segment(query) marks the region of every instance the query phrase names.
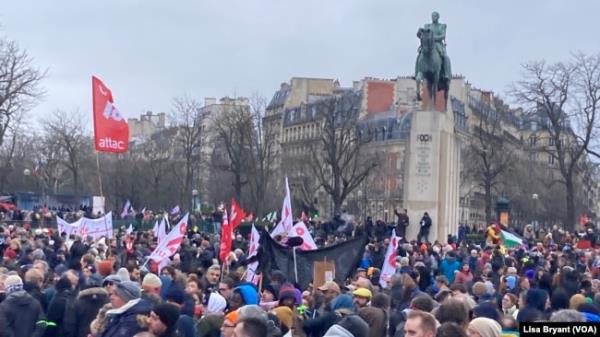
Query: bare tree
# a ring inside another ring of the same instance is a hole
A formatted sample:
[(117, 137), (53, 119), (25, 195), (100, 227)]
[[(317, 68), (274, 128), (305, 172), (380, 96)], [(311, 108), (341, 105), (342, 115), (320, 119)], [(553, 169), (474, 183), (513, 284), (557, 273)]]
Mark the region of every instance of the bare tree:
[(32, 60), (25, 51), (20, 49), (16, 42), (0, 38), (0, 147), (3, 143), (7, 132), (13, 123), (17, 122), (16, 116), (20, 112), (26, 111), (34, 105), (44, 92), (39, 87), (41, 81), (46, 74), (32, 66)]
[(537, 133), (549, 139), (551, 144), (543, 149), (556, 161), (561, 174), (560, 181), (566, 187), (566, 215), (564, 222), (568, 229), (573, 229), (576, 221), (576, 190), (577, 176), (581, 171), (581, 166), (586, 154), (591, 148), (594, 132), (598, 126), (598, 108), (600, 101), (600, 58), (596, 56), (587, 56), (583, 54), (576, 54), (567, 62), (548, 64), (542, 61), (525, 64), (523, 79), (517, 82), (512, 89), (512, 94), (515, 99), (524, 106), (532, 121), (538, 129)]
[(35, 144), (35, 153), (37, 153), (38, 158), (35, 159), (38, 160), (41, 167), (39, 174), (44, 183), (45, 190), (51, 193), (55, 193), (59, 192), (65, 183), (65, 168), (62, 164), (64, 158), (64, 154), (60, 139), (51, 133), (44, 133)]
[[(152, 189), (152, 194), (155, 198), (161, 195), (161, 189), (166, 187), (164, 183), (171, 168), (171, 155), (170, 151), (172, 145), (168, 136), (164, 137), (163, 133), (158, 133), (153, 137), (149, 137), (143, 141), (141, 148), (143, 161), (148, 168), (150, 174), (146, 176)], [(156, 207), (160, 207), (161, 205), (152, 201), (148, 206)]]
[(176, 128), (177, 132), (174, 138), (175, 151), (176, 155), (174, 159), (177, 160), (177, 154), (180, 154), (184, 162), (183, 181), (180, 197), (180, 202), (185, 202), (191, 196), (192, 186), (195, 183), (200, 165), (202, 148), (205, 140), (204, 124), (205, 116), (202, 111), (200, 102), (188, 96), (184, 96), (173, 100), (173, 109), (170, 115), (172, 126)]
[[(486, 223), (490, 223), (494, 221), (493, 210), (493, 199), (494, 191), (499, 185), (503, 183), (504, 173), (508, 171), (514, 162), (516, 144), (511, 142), (504, 130), (503, 125), (503, 118), (505, 111), (501, 111), (503, 104), (487, 104), (479, 101), (471, 106), (479, 120), (472, 130), (470, 143), (465, 152), (464, 157), (465, 170), (469, 175), (474, 184), (483, 190), (484, 198)], [(493, 103), (498, 103), (497, 99)]]
[(6, 141), (0, 145), (0, 191), (5, 191), (6, 185), (11, 173), (14, 169), (14, 165), (13, 161), (18, 151), (19, 143), (23, 138), (23, 132), (19, 118), (17, 118), (13, 124), (7, 126), (4, 135), (8, 137), (8, 141)]
[(252, 98), (250, 104), (250, 111), (253, 124), (253, 133), (250, 142), (249, 160), (250, 168), (249, 166), (250, 173), (249, 177), (252, 196), (252, 208), (256, 214), (263, 214), (265, 210), (265, 202), (270, 180), (274, 171), (273, 163), (277, 155), (275, 148), (276, 134), (272, 124), (267, 123), (263, 123), (265, 115), (266, 99), (255, 93)]
[(359, 140), (356, 127), (361, 99), (360, 94), (352, 92), (324, 99), (315, 103), (322, 118), (317, 140), (309, 146), (310, 158), (308, 165), (319, 184), (332, 199), (334, 215), (340, 213), (342, 205), (351, 192), (355, 190), (369, 175), (376, 166), (377, 161), (364, 151), (364, 144)]
[(84, 124), (81, 113), (77, 111), (69, 113), (63, 111), (57, 110), (51, 116), (44, 124), (46, 134), (54, 139), (50, 140), (61, 150), (61, 164), (70, 172), (73, 186), (73, 192), (77, 199), (80, 194), (80, 180), (82, 176), (81, 172), (84, 161), (85, 154), (89, 153), (91, 148), (91, 139), (85, 135), (85, 131)]
[(221, 104), (221, 111), (214, 115), (213, 126), (215, 133), (214, 145), (215, 151), (224, 151), (228, 160), (223, 162), (222, 168), (230, 172), (233, 176), (233, 186), (236, 200), (241, 200), (243, 187), (249, 183), (249, 164), (253, 157), (257, 159), (258, 153), (253, 153), (253, 146), (259, 144), (253, 144), (255, 137), (255, 118), (252, 112), (249, 104), (242, 103), (245, 99), (233, 99), (230, 104)]

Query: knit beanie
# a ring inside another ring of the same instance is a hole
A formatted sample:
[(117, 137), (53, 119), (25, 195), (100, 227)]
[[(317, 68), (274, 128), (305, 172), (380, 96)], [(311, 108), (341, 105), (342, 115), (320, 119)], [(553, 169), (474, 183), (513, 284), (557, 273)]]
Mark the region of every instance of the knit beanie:
[(126, 268), (120, 268), (117, 273), (117, 275), (121, 280), (122, 281), (130, 281), (130, 277), (129, 273)]
[(109, 260), (103, 260), (97, 263), (97, 272), (104, 277), (108, 276), (108, 275), (112, 274), (113, 270), (113, 263)]
[(499, 320), (500, 318), (500, 314), (495, 304), (491, 302), (483, 302), (474, 307), (472, 310), (474, 317), (484, 317), (489, 318), (495, 320)]
[(180, 315), (180, 309), (176, 305), (169, 303), (163, 303), (155, 306), (152, 310), (159, 318), (162, 323), (167, 327), (167, 331), (173, 331), (176, 327), (176, 325)]
[(141, 291), (138, 283), (130, 281), (125, 281), (116, 284), (114, 289), (118, 297), (127, 302), (137, 299), (141, 298)]
[(487, 318), (483, 317), (479, 317), (474, 319), (469, 323), (468, 328), (478, 333), (482, 337), (500, 337), (501, 329), (500, 325), (497, 321)]
[(276, 315), (278, 320), (289, 329), (291, 330), (291, 329), (293, 325), (293, 312), (289, 307), (285, 306), (280, 306), (278, 307), (273, 309), (272, 312)]
[(576, 294), (572, 296), (569, 301), (569, 309), (577, 310), (580, 305), (584, 303), (585, 303), (585, 296), (581, 294)]
[(184, 291), (180, 288), (177, 286), (171, 286), (168, 290), (166, 294), (165, 299), (166, 301), (170, 301), (181, 305), (184, 304), (186, 295)]
[(143, 287), (156, 288), (161, 288), (162, 286), (162, 282), (159, 277), (155, 274), (151, 273), (149, 273), (143, 278), (142, 285)]
[(8, 296), (9, 294), (23, 289), (23, 282), (21, 278), (19, 276), (15, 275), (10, 275), (5, 279), (4, 284), (5, 291)]

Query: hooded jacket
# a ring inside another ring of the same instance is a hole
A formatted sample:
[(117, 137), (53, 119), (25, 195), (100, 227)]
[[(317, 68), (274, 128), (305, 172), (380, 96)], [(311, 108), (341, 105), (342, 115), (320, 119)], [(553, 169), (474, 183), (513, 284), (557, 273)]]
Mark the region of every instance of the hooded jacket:
[(242, 284), (235, 288), (235, 289), (239, 290), (240, 293), (245, 305), (257, 305), (259, 304), (259, 300), (258, 295), (256, 289), (252, 286), (248, 284)]
[(43, 337), (46, 325), (44, 312), (39, 302), (24, 290), (19, 290), (9, 294), (5, 300), (0, 303), (0, 337)]
[(145, 301), (138, 299), (130, 301), (120, 308), (107, 311), (106, 315), (107, 319), (107, 324), (105, 330), (101, 333), (101, 337), (130, 337), (143, 330), (138, 321), (138, 316), (148, 316), (151, 310), (150, 305)]
[[(52, 323), (47, 326), (44, 337), (58, 337), (64, 335), (64, 321), (67, 305), (72, 302), (73, 294), (71, 290), (60, 287), (48, 307), (47, 318), (47, 322)], [(61, 279), (59, 282), (65, 281), (70, 282), (66, 279)], [(70, 286), (69, 282), (68, 286)]]
[(96, 317), (101, 307), (107, 303), (109, 299), (107, 291), (103, 288), (99, 287), (95, 287), (86, 289), (80, 292), (77, 298), (67, 309), (64, 321), (64, 337), (87, 337), (90, 332), (90, 324)]
[(334, 323), (327, 331), (323, 337), (354, 337), (354, 335), (350, 332), (344, 328), (339, 325), (335, 324)]
[(305, 321), (303, 325), (303, 329), (307, 336), (323, 336), (328, 330), (331, 327), (341, 319), (344, 315), (351, 314), (353, 306), (352, 299), (349, 295), (344, 294), (338, 296), (330, 302), (329, 310), (324, 312), (323, 314), (316, 318)]
[(440, 264), (439, 269), (442, 274), (448, 279), (449, 284), (453, 284), (455, 276), (455, 272), (459, 270), (460, 268), (460, 264), (456, 259), (454, 256), (451, 256), (447, 255), (442, 261)]

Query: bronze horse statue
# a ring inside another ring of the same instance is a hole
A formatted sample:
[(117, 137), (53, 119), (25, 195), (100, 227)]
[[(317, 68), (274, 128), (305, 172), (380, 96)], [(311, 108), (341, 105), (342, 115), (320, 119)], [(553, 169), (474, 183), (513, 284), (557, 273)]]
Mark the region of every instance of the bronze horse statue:
[(451, 79), (444, 76), (443, 68), (443, 59), (441, 54), (436, 50), (435, 45), (433, 31), (427, 28), (420, 28), (417, 35), (420, 39), (420, 54), (417, 59), (416, 74), (416, 82), (417, 100), (421, 101), (421, 83), (424, 79), (427, 84), (427, 88), (429, 97), (427, 109), (435, 109), (436, 105), (436, 95), (439, 90), (444, 90), (444, 110), (445, 112), (448, 99), (448, 93)]

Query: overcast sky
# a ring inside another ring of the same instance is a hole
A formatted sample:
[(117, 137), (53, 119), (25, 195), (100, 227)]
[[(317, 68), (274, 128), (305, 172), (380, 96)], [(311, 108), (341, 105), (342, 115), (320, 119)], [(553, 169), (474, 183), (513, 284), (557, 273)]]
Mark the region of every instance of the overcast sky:
[(441, 12), (441, 22), (448, 24), (447, 51), (452, 60), (454, 73), (461, 74), (477, 87), (503, 93), (511, 82), (519, 78), (521, 64), (533, 59), (565, 60), (571, 51), (600, 52), (598, 21), (600, 1), (590, 0), (567, 1), (551, 0), (538, 1), (506, 0), (499, 1), (349, 0), (241, 0), (200, 1), (114, 0), (92, 1), (3, 0), (0, 12), (2, 34), (19, 42), (34, 59), (35, 65), (48, 71), (48, 76), (43, 82), (47, 97), (32, 111), (36, 119), (56, 109), (71, 110), (78, 109), (87, 115), (91, 109), (91, 74), (97, 75), (112, 89), (116, 106), (128, 117), (135, 117), (147, 110), (169, 112), (173, 97), (187, 94), (195, 97), (250, 96), (254, 90), (270, 99), (280, 83), (294, 76), (336, 78), (345, 86), (366, 76), (386, 78), (412, 74), (416, 57), (418, 27), (429, 21), (432, 9)]

